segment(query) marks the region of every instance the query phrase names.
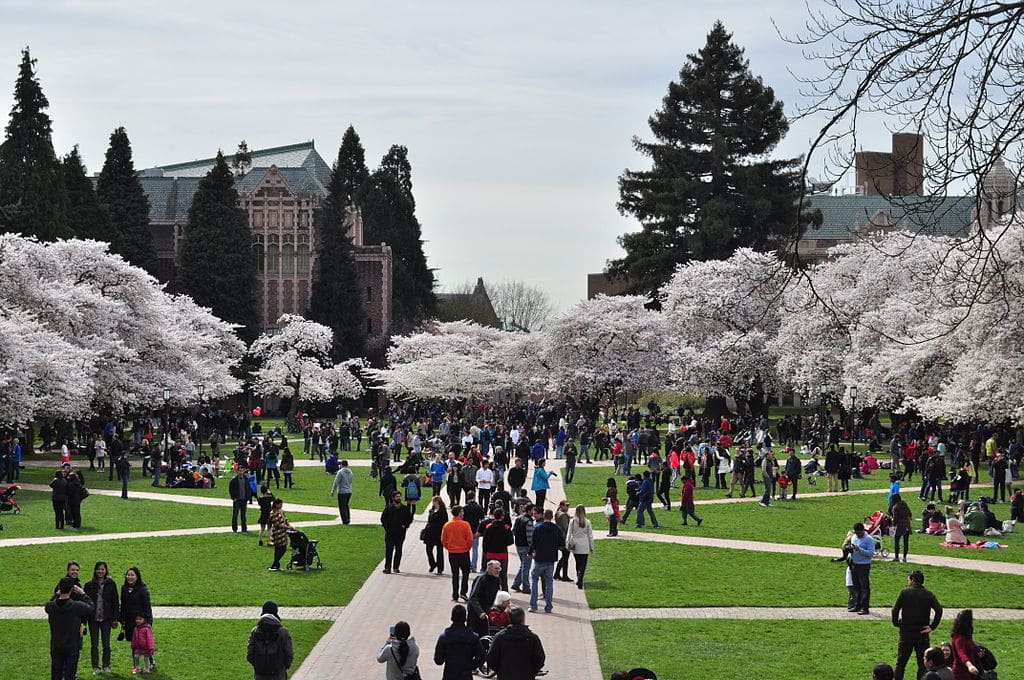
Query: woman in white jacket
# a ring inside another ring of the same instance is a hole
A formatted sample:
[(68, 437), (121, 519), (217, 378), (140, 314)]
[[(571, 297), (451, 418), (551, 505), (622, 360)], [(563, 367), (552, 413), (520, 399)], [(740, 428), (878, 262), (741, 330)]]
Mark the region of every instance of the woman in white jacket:
[(574, 555), (577, 577), (576, 584), (579, 589), (583, 589), (584, 577), (589, 556), (594, 550), (593, 528), (591, 522), (587, 519), (585, 506), (581, 504), (576, 507), (574, 518), (570, 521), (566, 541), (566, 546)]

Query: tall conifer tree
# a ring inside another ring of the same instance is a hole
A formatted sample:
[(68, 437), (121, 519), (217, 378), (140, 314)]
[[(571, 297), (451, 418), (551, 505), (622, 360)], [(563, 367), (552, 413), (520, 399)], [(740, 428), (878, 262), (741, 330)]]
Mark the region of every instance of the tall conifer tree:
[(156, 265), (156, 254), (149, 222), (150, 206), (134, 167), (130, 142), (124, 127), (119, 127), (111, 133), (109, 146), (105, 156), (105, 161), (97, 182), (97, 196), (110, 218), (113, 229), (112, 251), (122, 256), (130, 263), (154, 273)]
[(251, 253), (251, 234), (245, 212), (238, 207), (238, 195), (234, 185), (234, 178), (222, 152), (218, 151), (215, 165), (199, 184), (190, 209), (178, 257), (178, 287), (193, 298), (200, 305), (211, 308), (214, 314), (222, 319), (240, 325), (239, 337), (248, 343), (256, 338), (260, 330), (255, 295), (257, 281)]
[(337, 185), (337, 191), (332, 190), (332, 194), (343, 197), (346, 205), (354, 203), (361, 188), (368, 178), (370, 174), (365, 161), (365, 151), (362, 145), (361, 140), (351, 124), (344, 133), (337, 160), (331, 180), (332, 185)]
[(6, 138), (0, 146), (0, 206), (3, 217), (0, 225), (5, 231), (18, 232), (47, 241), (72, 236), (66, 221), (67, 200), (62, 181), (60, 164), (53, 149), (51, 133), (52, 129), (51, 121), (47, 113), (48, 103), (34, 70), (35, 60), (31, 59), (29, 49), (23, 51), (14, 93), (14, 101), (6, 131)]
[(62, 161), (62, 175), (68, 201), (68, 212), (67, 223), (75, 238), (90, 239), (111, 243), (114, 239), (115, 233), (108, 214), (99, 201), (80, 156), (77, 145)]
[(736, 45), (720, 21), (715, 23), (702, 50), (688, 56), (677, 81), (671, 82), (661, 108), (647, 121), (656, 140), (650, 143), (634, 137), (634, 147), (654, 162), (650, 170), (626, 170), (619, 178), (620, 197), (619, 212), (635, 216), (642, 223), (642, 231), (622, 235), (619, 240), (627, 255), (609, 263), (609, 273), (629, 275), (633, 292), (654, 294), (670, 277), (678, 264), (693, 260), (726, 259), (740, 246), (763, 251), (776, 248), (798, 233), (797, 201), (799, 188), (798, 159), (774, 160), (765, 159), (789, 129), (782, 103), (776, 100), (772, 89), (751, 73), (742, 49)]
[(346, 214), (351, 202), (353, 148), (342, 143), (333, 169), (328, 189), (329, 193), (316, 215), (317, 253), (313, 284), (308, 315), (310, 319), (329, 327), (333, 332), (332, 358), (336, 362), (365, 355), (366, 338), (365, 316), (353, 252), (353, 244), (347, 233)]

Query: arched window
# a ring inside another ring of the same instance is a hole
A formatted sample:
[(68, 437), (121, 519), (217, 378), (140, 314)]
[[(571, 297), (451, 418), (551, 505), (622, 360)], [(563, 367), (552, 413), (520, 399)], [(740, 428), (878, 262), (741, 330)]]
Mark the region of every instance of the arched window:
[(253, 262), (257, 273), (261, 274), (265, 272), (265, 256), (263, 243), (252, 243)]
[(291, 275), (295, 273), (296, 260), (295, 257), (295, 247), (291, 244), (284, 244), (281, 248), (281, 273), (287, 275)]
[(297, 246), (296, 257), (296, 269), (298, 274), (308, 274), (310, 270), (310, 250), (308, 244), (300, 244)]
[(277, 274), (280, 270), (280, 251), (278, 245), (272, 244), (266, 248), (266, 273), (271, 274)]

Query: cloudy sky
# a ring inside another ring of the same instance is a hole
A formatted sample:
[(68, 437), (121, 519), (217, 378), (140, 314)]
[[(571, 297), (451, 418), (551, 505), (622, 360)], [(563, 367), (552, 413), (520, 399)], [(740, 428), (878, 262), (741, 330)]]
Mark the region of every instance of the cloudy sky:
[[(715, 19), (721, 19), (747, 53), (752, 71), (763, 77), (792, 112), (800, 102), (797, 83), (787, 69), (805, 73), (811, 69), (797, 48), (780, 40), (770, 22), (795, 33), (805, 22), (803, 4), (775, 0), (542, 2), (490, 3), (458, 2), (212, 2), (63, 1), (0, 0), (0, 110), (8, 112), (21, 47), (30, 45), (50, 107), (58, 155), (78, 144), (90, 172), (99, 171), (110, 132), (121, 124), (128, 129), (138, 168), (211, 156), (220, 148), (231, 153), (242, 138), (254, 149), (312, 140), (330, 164), (349, 123), (361, 134), (371, 166), (396, 142), (409, 148), (416, 199), (430, 265), (437, 269), (441, 290), (475, 278), (527, 280), (545, 289), (561, 309), (586, 296), (585, 276), (621, 254), (615, 237), (639, 226), (616, 212), (617, 177), (625, 167), (647, 167), (629, 143), (633, 135), (649, 135), (646, 123), (686, 58), (702, 46)], [(792, 157), (803, 152), (815, 126), (797, 123), (777, 153)], [(886, 131), (866, 133), (865, 140), (887, 150)]]

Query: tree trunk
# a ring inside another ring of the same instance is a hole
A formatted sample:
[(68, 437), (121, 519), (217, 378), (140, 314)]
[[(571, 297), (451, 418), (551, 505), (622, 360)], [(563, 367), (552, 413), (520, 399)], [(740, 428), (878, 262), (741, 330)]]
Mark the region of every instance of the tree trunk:
[(708, 396), (701, 417), (706, 418), (718, 419), (723, 415), (731, 416), (732, 414), (729, 410), (726, 403), (726, 396)]
[(32, 455), (36, 452), (34, 451), (35, 429), (35, 425), (34, 421), (29, 421), (26, 426), (26, 441), (23, 447), (23, 454)]

